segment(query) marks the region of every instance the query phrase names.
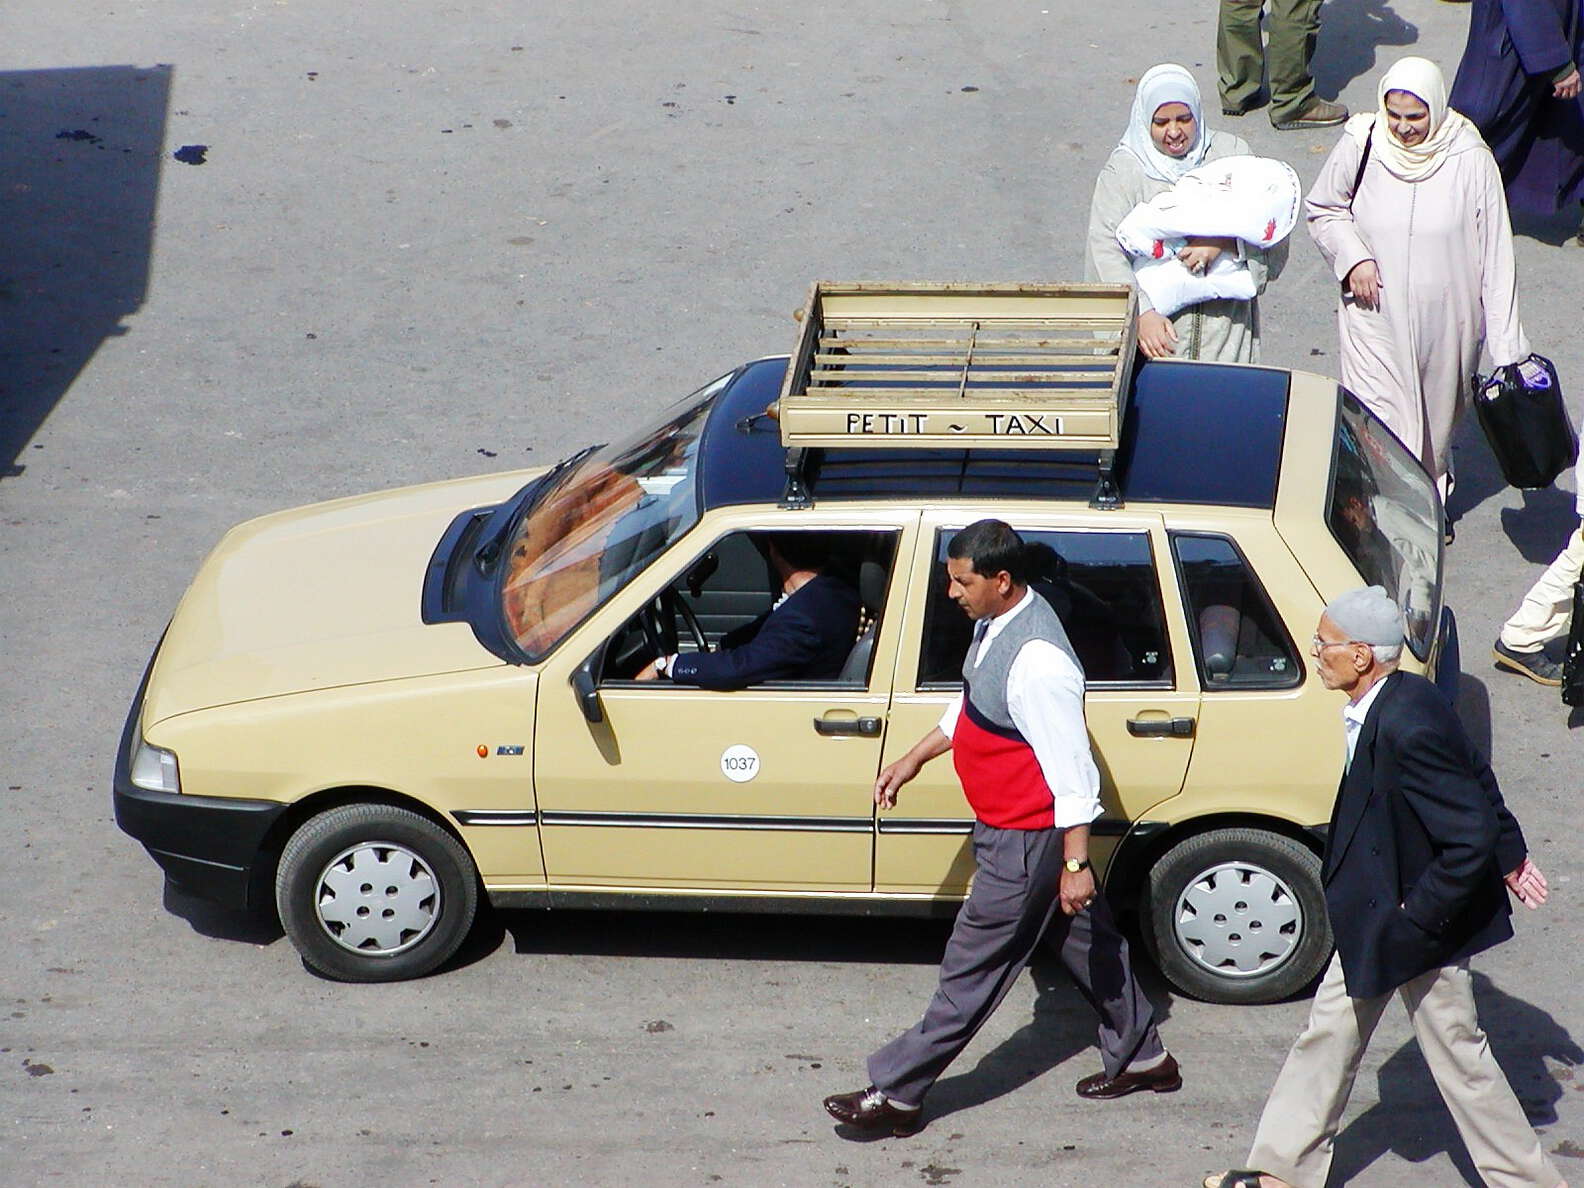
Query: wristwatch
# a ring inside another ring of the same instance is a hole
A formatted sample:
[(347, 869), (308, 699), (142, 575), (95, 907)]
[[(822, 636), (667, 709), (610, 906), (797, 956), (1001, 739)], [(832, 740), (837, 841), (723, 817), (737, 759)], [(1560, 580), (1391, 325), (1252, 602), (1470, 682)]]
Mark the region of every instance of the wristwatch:
[(668, 675), (669, 670), (671, 663), (671, 657), (668, 655), (661, 655), (656, 658), (653, 663), (657, 675), (664, 677)]
[(1081, 859), (1069, 857), (1065, 859), (1064, 865), (1066, 870), (1071, 873), (1078, 873), (1090, 867), (1090, 861), (1086, 858)]

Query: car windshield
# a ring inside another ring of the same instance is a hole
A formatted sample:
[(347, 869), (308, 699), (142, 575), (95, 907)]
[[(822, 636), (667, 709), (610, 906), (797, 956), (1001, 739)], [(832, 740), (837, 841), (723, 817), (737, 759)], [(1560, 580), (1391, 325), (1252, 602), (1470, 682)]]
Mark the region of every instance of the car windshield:
[(1330, 529), (1366, 582), (1383, 586), (1403, 610), (1407, 626), (1406, 641), (1417, 658), (1427, 659), (1439, 615), (1441, 586), (1442, 514), (1439, 499), (1429, 475), (1393, 434), (1350, 393), (1343, 389), (1329, 509)]
[(732, 377), (730, 373), (671, 407), (655, 422), (623, 442), (599, 448), (551, 478), (548, 487), (533, 494), (509, 541), (501, 597), (507, 631), (531, 663), (544, 657), (593, 610), (624, 585), (696, 522), (695, 462), (699, 441), (712, 401)]

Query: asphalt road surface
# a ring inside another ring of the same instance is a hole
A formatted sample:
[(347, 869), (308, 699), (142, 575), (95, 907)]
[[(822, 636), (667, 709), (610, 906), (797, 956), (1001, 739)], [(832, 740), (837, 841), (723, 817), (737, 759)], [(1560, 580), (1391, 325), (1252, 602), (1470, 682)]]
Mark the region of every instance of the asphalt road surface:
[[(1098, 1067), (1090, 1014), (1048, 958), (1025, 977), (931, 1100), (932, 1124), (914, 1139), (846, 1143), (818, 1108), (822, 1095), (863, 1085), (863, 1055), (915, 1019), (931, 989), (945, 929), (920, 923), (509, 913), (486, 920), (457, 969), (413, 984), (350, 987), (311, 977), (270, 922), (223, 914), (163, 891), (159, 870), (110, 820), (111, 754), (144, 661), (198, 562), (230, 524), (270, 510), (373, 489), (552, 461), (749, 358), (787, 350), (811, 279), (1076, 280), (1091, 182), (1122, 129), (1137, 75), (1159, 59), (1184, 62), (1214, 101), (1214, 4), (1034, 0), (621, 4), (13, 0), (0, 15), (0, 801), (0, 1179), (9, 1184), (1185, 1184), (1243, 1157), (1262, 1101), (1307, 1004), (1215, 1008), (1150, 987), (1187, 1081), (1178, 1095), (1082, 1103), (1071, 1084)], [(1458, 537), (1447, 566), (1464, 642), (1463, 704), (1552, 883), (1553, 902), (1477, 965), (1482, 1012), (1497, 1052), (1565, 1175), (1584, 1183), (1584, 1023), (1578, 1008), (1580, 735), (1553, 693), (1489, 667), (1495, 628), (1573, 526), (1572, 494), (1505, 490), (1477, 432), (1461, 438)], [(1340, 1177), (1361, 1185), (1461, 1184), (1467, 1163), (1399, 1012), (1391, 1010), (1362, 1071), (1337, 1160)], [(1330, 0), (1316, 68), (1323, 92), (1368, 107), (1380, 68), (1409, 47), (1454, 66), (1468, 7), (1427, 0)], [(1578, 330), (1581, 252), (1566, 218), (1521, 229), (1521, 309), (1532, 340), (1555, 359), (1578, 407), (1584, 365)], [(1265, 300), (1267, 362), (1335, 373), (1334, 286), (1301, 231), (1290, 267)], [(1312, 180), (1336, 133), (1278, 133), (1256, 114), (1235, 129)]]

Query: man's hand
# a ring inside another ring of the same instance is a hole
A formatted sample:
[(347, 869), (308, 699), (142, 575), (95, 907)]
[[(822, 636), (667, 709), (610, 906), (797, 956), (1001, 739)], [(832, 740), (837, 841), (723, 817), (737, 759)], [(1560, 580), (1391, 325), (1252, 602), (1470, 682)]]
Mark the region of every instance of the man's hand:
[(896, 805), (899, 792), (902, 786), (916, 777), (922, 766), (922, 761), (915, 758), (912, 750), (880, 771), (875, 785), (873, 797), (876, 806), (889, 809)]
[(1553, 90), (1553, 94), (1555, 98), (1564, 100), (1577, 98), (1581, 91), (1581, 76), (1579, 71), (1576, 67), (1570, 75), (1555, 83)]
[(1152, 310), (1141, 313), (1138, 318), (1138, 346), (1149, 359), (1168, 358), (1174, 355), (1178, 338), (1172, 323), (1162, 315)]
[(1378, 266), (1372, 258), (1360, 262), (1351, 269), (1347, 277), (1346, 286), (1357, 304), (1363, 309), (1374, 310), (1380, 308), (1380, 297), (1381, 281)]
[(905, 754), (882, 770), (874, 785), (873, 800), (877, 806), (888, 809), (894, 807), (901, 787), (915, 777), (927, 761), (951, 749), (951, 740), (937, 727), (931, 730)]
[(1095, 897), (1096, 889), (1092, 868), (1087, 867), (1075, 873), (1064, 868), (1061, 875), (1059, 896), (1062, 912), (1068, 916), (1074, 916), (1086, 909)]
[(655, 662), (651, 661), (632, 678), (638, 681), (653, 681), (658, 679), (658, 673)]
[(1526, 857), (1519, 866), (1504, 876), (1504, 882), (1515, 897), (1527, 907), (1533, 910), (1544, 904), (1548, 897), (1548, 884), (1543, 874), (1530, 858)]

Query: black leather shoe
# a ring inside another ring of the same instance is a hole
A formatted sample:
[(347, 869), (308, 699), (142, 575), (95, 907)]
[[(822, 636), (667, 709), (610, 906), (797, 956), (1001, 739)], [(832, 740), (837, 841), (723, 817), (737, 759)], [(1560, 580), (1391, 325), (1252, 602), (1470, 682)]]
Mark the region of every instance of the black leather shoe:
[(922, 1108), (901, 1109), (889, 1101), (880, 1090), (871, 1085), (860, 1091), (829, 1096), (823, 1100), (824, 1109), (836, 1120), (869, 1131), (889, 1130), (894, 1137), (906, 1137), (916, 1133), (922, 1128)]
[(1076, 1094), (1087, 1099), (1112, 1099), (1142, 1090), (1164, 1093), (1178, 1090), (1182, 1084), (1179, 1065), (1169, 1053), (1163, 1062), (1154, 1068), (1136, 1073), (1124, 1071), (1109, 1079), (1104, 1072), (1081, 1079), (1076, 1086)]

